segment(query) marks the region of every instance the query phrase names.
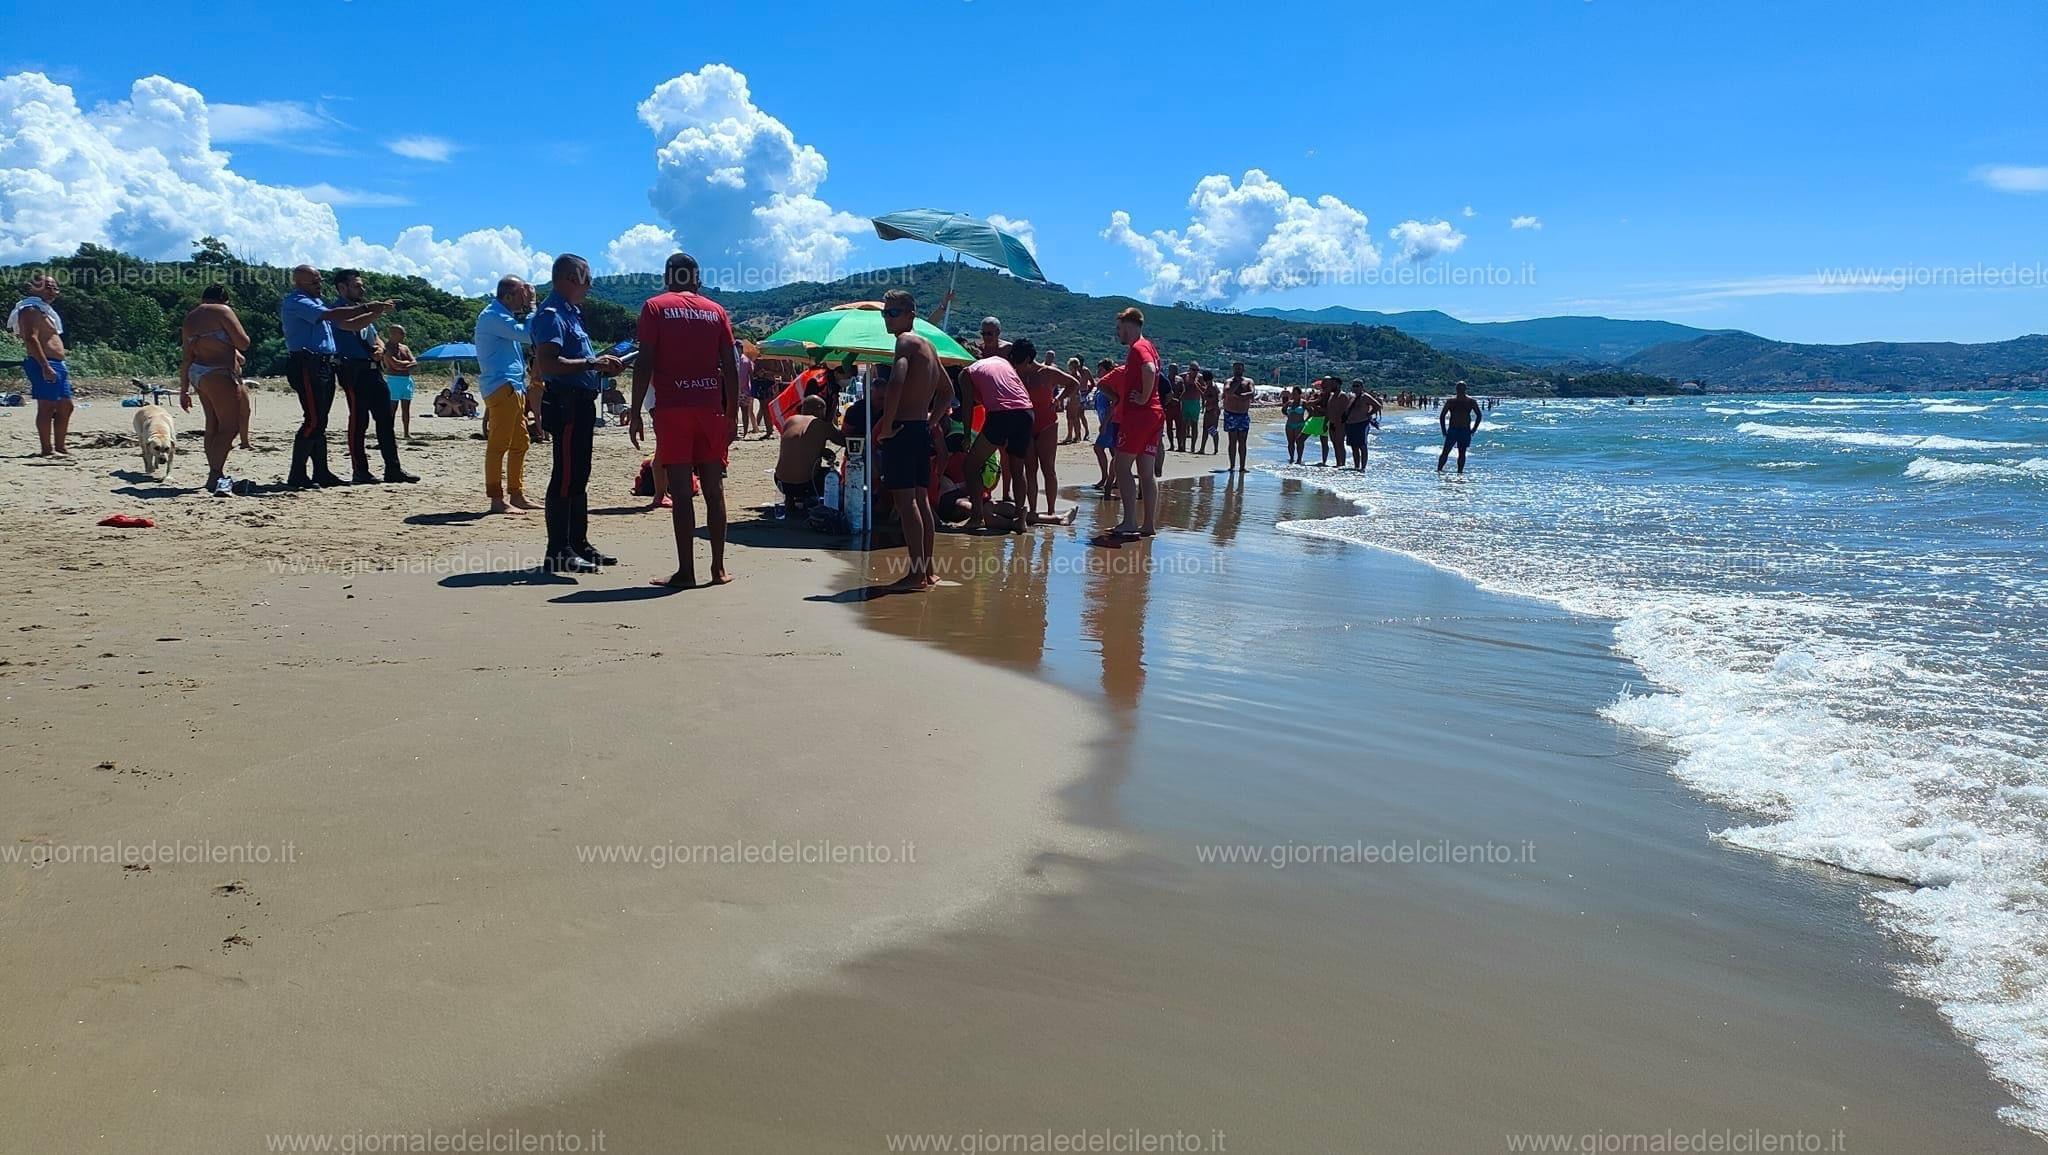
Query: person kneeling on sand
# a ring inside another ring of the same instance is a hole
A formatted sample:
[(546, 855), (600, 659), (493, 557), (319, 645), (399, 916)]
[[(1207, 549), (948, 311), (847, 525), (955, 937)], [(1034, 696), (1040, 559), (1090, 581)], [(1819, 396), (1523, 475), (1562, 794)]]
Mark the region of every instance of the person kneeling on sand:
[(824, 478), (821, 468), (827, 442), (845, 446), (847, 436), (825, 417), (825, 400), (819, 396), (804, 398), (797, 412), (785, 421), (780, 431), (780, 446), (774, 477), (792, 516), (803, 513), (823, 498)]

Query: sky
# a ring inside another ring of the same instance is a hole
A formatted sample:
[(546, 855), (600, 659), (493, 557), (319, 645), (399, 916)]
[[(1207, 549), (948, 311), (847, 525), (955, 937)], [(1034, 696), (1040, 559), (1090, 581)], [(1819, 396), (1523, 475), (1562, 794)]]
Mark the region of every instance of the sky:
[(183, 256), (207, 232), (255, 259), (388, 268), (470, 293), (574, 251), (603, 272), (653, 269), (676, 246), (700, 256), (716, 282), (739, 289), (936, 257), (928, 245), (876, 240), (865, 217), (920, 206), (984, 216), (1027, 237), (1049, 277), (1076, 290), (1224, 307), (1438, 309), (1472, 321), (1574, 313), (1659, 318), (1798, 341), (1999, 340), (2048, 328), (2048, 3), (1814, 4), (1576, 0), (1388, 5), (933, 0), (929, 3), (489, 6), (349, 0), (212, 5), (201, 20), (174, 6), (0, 3), (0, 262), (30, 262), (98, 242), (152, 257)]

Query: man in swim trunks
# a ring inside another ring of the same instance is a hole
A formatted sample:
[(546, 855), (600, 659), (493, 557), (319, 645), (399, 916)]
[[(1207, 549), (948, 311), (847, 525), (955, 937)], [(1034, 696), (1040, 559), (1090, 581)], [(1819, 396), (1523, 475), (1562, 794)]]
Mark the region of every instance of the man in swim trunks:
[(936, 524), (929, 493), (934, 453), (933, 418), (951, 410), (952, 384), (930, 341), (915, 332), (916, 311), (913, 293), (893, 288), (883, 296), (885, 329), (896, 336), (895, 354), (871, 452), (878, 468), (880, 487), (891, 494), (906, 544), (908, 569), (894, 587), (904, 591), (921, 591), (937, 584), (933, 563)]
[(1247, 471), (1250, 407), (1255, 395), (1254, 383), (1246, 376), (1243, 362), (1233, 362), (1232, 375), (1224, 385), (1221, 392), (1222, 426), (1227, 439), (1227, 471), (1234, 469), (1241, 474)]
[(36, 406), (36, 422), (41, 458), (68, 458), (68, 426), (74, 410), (73, 393), (65, 358), (62, 321), (53, 304), (61, 292), (56, 280), (47, 273), (37, 273), (29, 283), (26, 296), (11, 310), (7, 327), (20, 338), (27, 352), (24, 367)]
[(813, 397), (802, 400), (797, 413), (785, 420), (779, 435), (781, 440), (774, 477), (791, 516), (802, 512), (823, 498), (824, 488), (820, 467), (826, 443), (846, 445), (846, 434), (826, 419), (823, 398)]
[(740, 371), (729, 318), (722, 306), (701, 294), (699, 262), (689, 254), (676, 252), (665, 261), (664, 292), (644, 301), (636, 327), (637, 354), (632, 371), (633, 387), (628, 416), (629, 437), (637, 449), (643, 436), (643, 407), (652, 386), (656, 468), (666, 472), (679, 569), (661, 584), (675, 589), (694, 588), (694, 506), (689, 475), (694, 472), (704, 500), (711, 551), (711, 585), (725, 585), (732, 580), (725, 567), (727, 512), (723, 486), (733, 434), (733, 417), (740, 400)]
[(1104, 497), (1112, 493), (1113, 479), (1111, 460), (1117, 436), (1115, 418), (1120, 399), (1117, 390), (1121, 378), (1115, 366), (1109, 359), (1101, 359), (1097, 364), (1093, 399), (1098, 421), (1098, 430), (1093, 446), (1101, 474), (1096, 487)]
[(1118, 415), (1118, 435), (1114, 463), (1122, 504), (1122, 520), (1104, 536), (1112, 542), (1156, 535), (1158, 500), (1156, 480), (1157, 458), (1161, 450), (1165, 415), (1160, 394), (1161, 364), (1157, 350), (1143, 334), (1144, 316), (1137, 307), (1128, 307), (1119, 314), (1117, 324), (1118, 341), (1129, 347), (1119, 387), (1123, 398)]
[(1373, 424), (1383, 408), (1383, 403), (1367, 389), (1363, 380), (1353, 380), (1352, 398), (1345, 419), (1345, 438), (1351, 449), (1355, 470), (1362, 471), (1367, 468), (1369, 435)]
[(1334, 375), (1324, 378), (1320, 412), (1325, 421), (1322, 433), (1323, 464), (1327, 467), (1330, 447), (1334, 443), (1336, 450), (1336, 466), (1341, 469), (1345, 466), (1346, 449), (1344, 437), (1344, 421), (1351, 403), (1351, 397), (1344, 391), (1342, 379)]
[(1444, 443), (1436, 471), (1441, 473), (1451, 452), (1455, 448), (1458, 456), (1457, 471), (1461, 476), (1465, 470), (1466, 457), (1474, 433), (1483, 420), (1483, 413), (1478, 403), (1467, 395), (1467, 383), (1461, 379), (1456, 382), (1455, 395), (1444, 402), (1439, 411), (1439, 425), (1444, 437)]
[(406, 341), (406, 331), (403, 325), (392, 324), (383, 347), (381, 361), (394, 412), (394, 421), (402, 421), (402, 436), (410, 440), (411, 403), (416, 392), (412, 375), (418, 361)]
[(1182, 432), (1179, 445), (1182, 451), (1191, 453), (1199, 452), (1198, 434), (1203, 415), (1204, 400), (1203, 396), (1202, 371), (1197, 363), (1191, 362), (1181, 380), (1179, 420)]
[(1202, 432), (1197, 451), (1206, 455), (1212, 451), (1211, 447), (1219, 442), (1219, 430), (1221, 392), (1214, 380), (1212, 371), (1204, 370), (1200, 377), (1200, 401), (1202, 408)]

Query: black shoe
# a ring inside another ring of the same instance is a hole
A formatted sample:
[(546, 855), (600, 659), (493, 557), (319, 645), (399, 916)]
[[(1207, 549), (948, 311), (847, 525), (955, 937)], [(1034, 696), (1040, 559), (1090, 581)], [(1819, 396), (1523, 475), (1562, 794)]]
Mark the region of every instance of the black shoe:
[(543, 568), (549, 572), (567, 574), (594, 574), (598, 572), (597, 564), (581, 556), (575, 555), (551, 555), (543, 562)]
[(382, 480), (386, 483), (416, 483), (421, 479), (417, 476), (407, 473), (401, 469), (387, 470)]
[(354, 485), (372, 485), (381, 483), (377, 477), (366, 470), (353, 472), (349, 484)]
[(314, 475), (313, 482), (323, 488), (347, 487), (350, 483), (331, 473)]
[(577, 548), (576, 553), (583, 558), (590, 561), (599, 566), (614, 566), (619, 564), (617, 558), (602, 553), (586, 543), (586, 544)]

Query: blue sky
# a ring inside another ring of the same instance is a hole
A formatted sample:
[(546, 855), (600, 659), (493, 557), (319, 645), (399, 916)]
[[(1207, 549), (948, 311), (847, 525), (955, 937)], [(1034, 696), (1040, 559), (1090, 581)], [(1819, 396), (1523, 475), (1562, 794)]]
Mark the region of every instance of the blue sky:
[[(927, 259), (930, 248), (877, 242), (858, 217), (925, 205), (1026, 221), (1047, 274), (1073, 288), (1233, 306), (1435, 308), (1477, 320), (1572, 312), (1674, 319), (1797, 340), (2002, 339), (2048, 326), (2048, 83), (2042, 80), (2048, 4), (1676, 5), (1607, 0), (1420, 6), (960, 2), (900, 5), (633, 5), (602, 11), (299, 0), (288, 5), (217, 5), (203, 20), (170, 8), (5, 2), (7, 28), (34, 30), (0, 50), (0, 257), (98, 238), (146, 247), (203, 224), (231, 230), (248, 251), (391, 265), (468, 287), (508, 264), (569, 250), (628, 265), (676, 239), (762, 276)], [(134, 154), (167, 138), (166, 123), (189, 124), (203, 101), (211, 146), (166, 164), (197, 191), (169, 195)], [(69, 87), (78, 109), (28, 162), (20, 140), (51, 98), (20, 73)], [(177, 83), (134, 106), (130, 86), (153, 74)], [(39, 198), (74, 205), (33, 226), (22, 218)], [(730, 112), (743, 135), (722, 145), (701, 138)], [(676, 77), (662, 111), (651, 124), (637, 110)], [(49, 170), (62, 192), (24, 174)]]

